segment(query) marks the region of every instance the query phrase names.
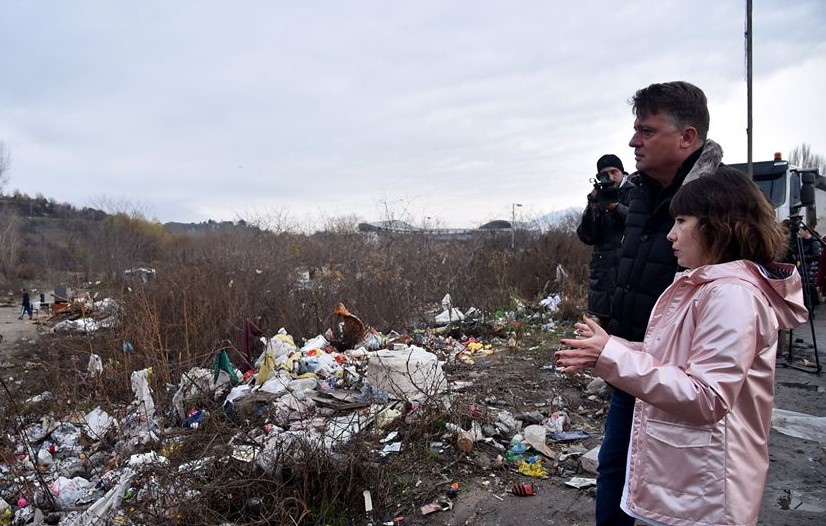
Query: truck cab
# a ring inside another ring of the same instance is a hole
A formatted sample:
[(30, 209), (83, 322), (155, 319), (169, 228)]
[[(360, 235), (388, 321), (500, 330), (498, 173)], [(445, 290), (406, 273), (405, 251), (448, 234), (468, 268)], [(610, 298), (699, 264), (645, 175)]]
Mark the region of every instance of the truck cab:
[[(777, 220), (781, 221), (799, 215), (808, 226), (816, 228), (818, 224), (826, 225), (826, 178), (820, 175), (817, 168), (799, 168), (782, 159), (779, 153), (776, 152), (774, 160), (753, 162), (753, 178), (775, 208)], [(730, 166), (747, 174), (747, 163), (737, 163)]]

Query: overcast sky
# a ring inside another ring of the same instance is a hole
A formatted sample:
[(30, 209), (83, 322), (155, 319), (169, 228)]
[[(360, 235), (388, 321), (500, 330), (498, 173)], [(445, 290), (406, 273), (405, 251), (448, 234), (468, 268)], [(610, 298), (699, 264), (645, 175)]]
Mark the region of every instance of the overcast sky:
[[(110, 202), (131, 202), (159, 221), (231, 220), (280, 213), (303, 222), (352, 214), (369, 221), (405, 214), (416, 223), (429, 217), (447, 227), (474, 227), (491, 218), (509, 218), (516, 202), (521, 219), (584, 204), (599, 155), (615, 152), (633, 172), (633, 154), (628, 146), (633, 120), (627, 101), (637, 89), (657, 81), (688, 80), (704, 89), (711, 104), (711, 137), (723, 146), (727, 163), (746, 161), (745, 0), (503, 1), (466, 0), (366, 1), (60, 1), (0, 0), (0, 138), (12, 156), (6, 193), (15, 189), (84, 207)], [(805, 142), (826, 155), (826, 3), (822, 0), (756, 0), (754, 12), (754, 160), (763, 160)]]

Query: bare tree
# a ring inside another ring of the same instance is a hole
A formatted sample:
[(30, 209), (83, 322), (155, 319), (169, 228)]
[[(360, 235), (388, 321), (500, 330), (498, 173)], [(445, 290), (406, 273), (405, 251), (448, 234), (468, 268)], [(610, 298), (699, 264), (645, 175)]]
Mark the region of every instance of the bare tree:
[(15, 272), (19, 259), (20, 252), (22, 248), (21, 227), (21, 220), (17, 213), (10, 209), (5, 209), (0, 212), (0, 275), (10, 276)]
[(558, 224), (557, 229), (562, 232), (574, 235), (582, 219), (582, 213), (577, 209), (572, 209), (567, 210), (561, 217)]
[[(376, 200), (375, 210), (381, 211), (381, 221), (385, 222), (389, 228), (406, 228), (405, 225), (412, 225), (414, 221), (411, 211), (412, 203), (410, 200), (403, 198), (390, 199), (386, 193), (382, 193), (380, 197)], [(370, 220), (376, 220), (371, 218)]]
[(826, 156), (812, 153), (810, 145), (806, 143), (800, 145), (793, 148), (789, 154), (789, 162), (801, 168), (818, 168), (821, 175), (826, 175)]
[(358, 232), (358, 225), (361, 220), (356, 214), (347, 214), (334, 217), (325, 215), (321, 217), (321, 225), (320, 230), (330, 234), (334, 233), (347, 234)]
[(236, 214), (237, 221), (242, 220), (249, 226), (268, 231), (276, 234), (287, 233), (299, 233), (302, 229), (300, 222), (288, 212), (284, 210), (274, 209), (252, 209), (245, 210), (240, 213)]
[(3, 191), (4, 187), (8, 184), (9, 178), (8, 174), (8, 170), (11, 160), (8, 150), (3, 142), (0, 142), (0, 195), (3, 195)]
[(151, 215), (149, 205), (143, 202), (133, 200), (127, 197), (102, 195), (94, 197), (90, 202), (93, 207), (103, 211), (110, 215), (121, 215), (132, 219), (147, 220)]

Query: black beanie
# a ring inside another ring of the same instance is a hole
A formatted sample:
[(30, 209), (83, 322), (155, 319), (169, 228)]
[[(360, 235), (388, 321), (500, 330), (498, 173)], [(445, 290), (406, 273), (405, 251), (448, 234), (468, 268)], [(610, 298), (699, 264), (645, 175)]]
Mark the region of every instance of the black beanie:
[(616, 168), (625, 173), (623, 165), (620, 159), (616, 155), (610, 154), (606, 154), (599, 158), (597, 162), (597, 172), (601, 171), (605, 168), (610, 167)]

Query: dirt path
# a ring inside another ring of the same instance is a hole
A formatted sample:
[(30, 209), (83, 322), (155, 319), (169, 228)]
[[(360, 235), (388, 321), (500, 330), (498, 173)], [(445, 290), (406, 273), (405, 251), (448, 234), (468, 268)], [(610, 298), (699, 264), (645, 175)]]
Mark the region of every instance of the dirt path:
[(15, 348), (20, 342), (29, 341), (36, 338), (38, 332), (37, 315), (35, 316), (35, 320), (30, 321), (24, 316), (23, 320), (17, 319), (20, 313), (20, 309), (19, 305), (0, 305), (0, 335), (2, 335), (2, 340), (0, 343), (0, 362), (7, 354), (9, 349)]

